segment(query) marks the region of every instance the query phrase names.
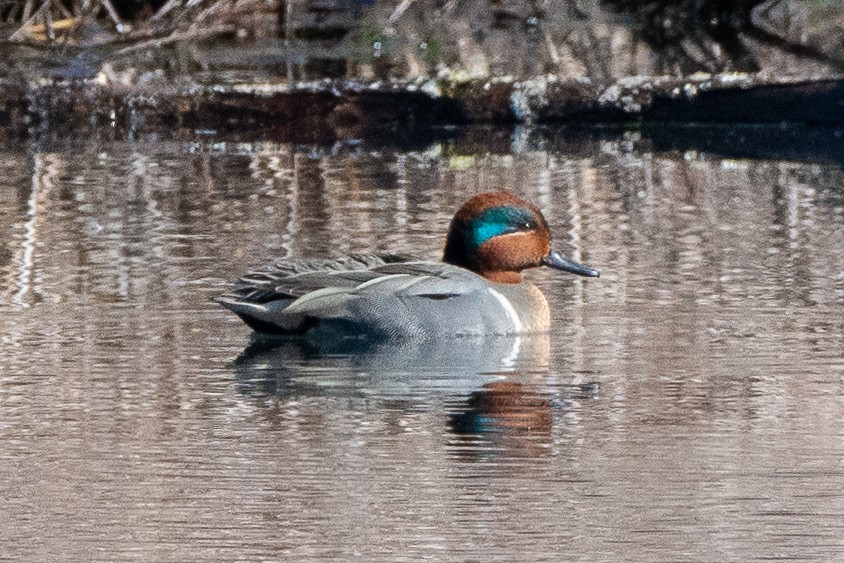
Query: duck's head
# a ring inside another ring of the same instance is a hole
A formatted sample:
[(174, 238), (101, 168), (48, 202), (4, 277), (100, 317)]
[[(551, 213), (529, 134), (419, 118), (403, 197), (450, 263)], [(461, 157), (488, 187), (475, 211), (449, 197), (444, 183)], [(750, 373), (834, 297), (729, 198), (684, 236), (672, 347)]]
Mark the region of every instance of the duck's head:
[(550, 231), (547, 222), (537, 207), (508, 192), (481, 193), (471, 198), (460, 208), (451, 221), (442, 261), (468, 269), (498, 283), (520, 283), (521, 271), (532, 267), (545, 266), (587, 277), (599, 277), (599, 272), (568, 259), (552, 248)]

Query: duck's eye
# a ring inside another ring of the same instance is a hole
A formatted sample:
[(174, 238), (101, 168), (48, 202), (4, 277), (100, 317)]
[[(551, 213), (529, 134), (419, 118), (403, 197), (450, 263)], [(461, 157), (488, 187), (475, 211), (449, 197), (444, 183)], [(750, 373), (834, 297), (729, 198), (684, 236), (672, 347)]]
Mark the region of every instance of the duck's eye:
[(527, 231), (536, 229), (535, 228), (535, 226), (530, 222), (525, 222), (521, 225), (521, 229)]

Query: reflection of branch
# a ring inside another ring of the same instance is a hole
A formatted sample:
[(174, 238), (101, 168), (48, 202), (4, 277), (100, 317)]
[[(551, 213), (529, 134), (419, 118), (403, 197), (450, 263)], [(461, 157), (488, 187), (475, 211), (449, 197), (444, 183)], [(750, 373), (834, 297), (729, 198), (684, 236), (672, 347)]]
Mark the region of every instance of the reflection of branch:
[(33, 284), (35, 261), (35, 251), (38, 244), (39, 211), (44, 201), (45, 194), (52, 188), (59, 173), (58, 167), (59, 162), (47, 155), (36, 153), (33, 157), (33, 171), (30, 195), (27, 204), (27, 219), (23, 226), (24, 233), (20, 255), (20, 266), (18, 278), (18, 290), (13, 299), (16, 304), (23, 306), (28, 306), (25, 299)]

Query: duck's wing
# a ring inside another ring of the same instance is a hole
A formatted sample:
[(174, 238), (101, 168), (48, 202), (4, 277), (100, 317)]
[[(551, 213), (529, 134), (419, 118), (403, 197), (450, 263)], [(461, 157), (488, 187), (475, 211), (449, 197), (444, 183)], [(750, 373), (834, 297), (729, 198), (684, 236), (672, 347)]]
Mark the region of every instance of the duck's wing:
[(234, 292), (220, 299), (220, 303), (237, 314), (254, 329), (262, 332), (279, 333), (302, 332), (327, 320), (337, 324), (356, 325), (367, 332), (376, 332), (394, 322), (393, 315), (403, 318), (412, 317), (417, 310), (425, 311), (425, 304), (451, 299), (485, 288), (482, 278), (464, 269), (436, 262), (413, 261), (393, 256), (388, 258), (366, 255), (358, 255), (334, 261), (310, 261), (292, 266), (277, 264), (267, 270), (252, 272), (239, 280)]
[(352, 254), (333, 259), (280, 260), (262, 269), (252, 270), (237, 280), (233, 293), (226, 296), (250, 303), (264, 303), (281, 299), (292, 300), (315, 290), (330, 286), (353, 287), (379, 275), (373, 269), (382, 266), (411, 261), (415, 259), (405, 255), (391, 254), (385, 255), (363, 254)]
[[(312, 285), (313, 289), (290, 303), (286, 310), (291, 313), (318, 314), (327, 314), (329, 310), (333, 310), (332, 314), (339, 315), (337, 309), (349, 305), (354, 301), (391, 298), (408, 299), (415, 298), (439, 301), (456, 297), (481, 288), (483, 284), (480, 277), (461, 268), (439, 263), (417, 261), (377, 267), (363, 272), (349, 272), (321, 277), (319, 281), (330, 283)], [(313, 274), (303, 274), (296, 277), (310, 281)]]
[(286, 259), (279, 260), (259, 272), (270, 274), (280, 277), (312, 272), (343, 271), (355, 271), (366, 270), (386, 265), (412, 262), (418, 259), (404, 254), (366, 254), (356, 253), (337, 258), (292, 260)]
[(330, 335), (335, 331), (341, 334), (359, 334), (390, 338), (421, 337), (455, 335), (505, 334), (518, 330), (510, 315), (501, 313), (503, 296), (492, 291), (484, 278), (465, 269), (441, 263), (413, 262), (374, 268), (379, 275), (352, 288), (327, 287), (307, 294), (290, 303), (283, 314), (299, 316), (306, 326), (318, 326)]

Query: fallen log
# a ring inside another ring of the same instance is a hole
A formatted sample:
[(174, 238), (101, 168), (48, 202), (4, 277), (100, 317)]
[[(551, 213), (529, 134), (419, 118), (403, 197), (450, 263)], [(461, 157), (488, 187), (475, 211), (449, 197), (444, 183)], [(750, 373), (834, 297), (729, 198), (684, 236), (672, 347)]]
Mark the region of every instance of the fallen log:
[(273, 85), (249, 84), (233, 86), (174, 88), (161, 84), (137, 88), (110, 85), (102, 80), (27, 87), (0, 84), (0, 126), (23, 133), (33, 130), (72, 133), (89, 129), (109, 129), (119, 136), (171, 131), (274, 131), (278, 137), (305, 142), (331, 142), (338, 139), (373, 138), (392, 130), (410, 136), (426, 128), (476, 123), (509, 124), (590, 123), (610, 124), (673, 123), (795, 124), (844, 126), (844, 79), (764, 81), (750, 75), (696, 75), (684, 80), (664, 77), (634, 77), (603, 85), (586, 79), (561, 81), (549, 76), (526, 81), (502, 79), (453, 82), (446, 80), (382, 81), (366, 83), (342, 80)]

